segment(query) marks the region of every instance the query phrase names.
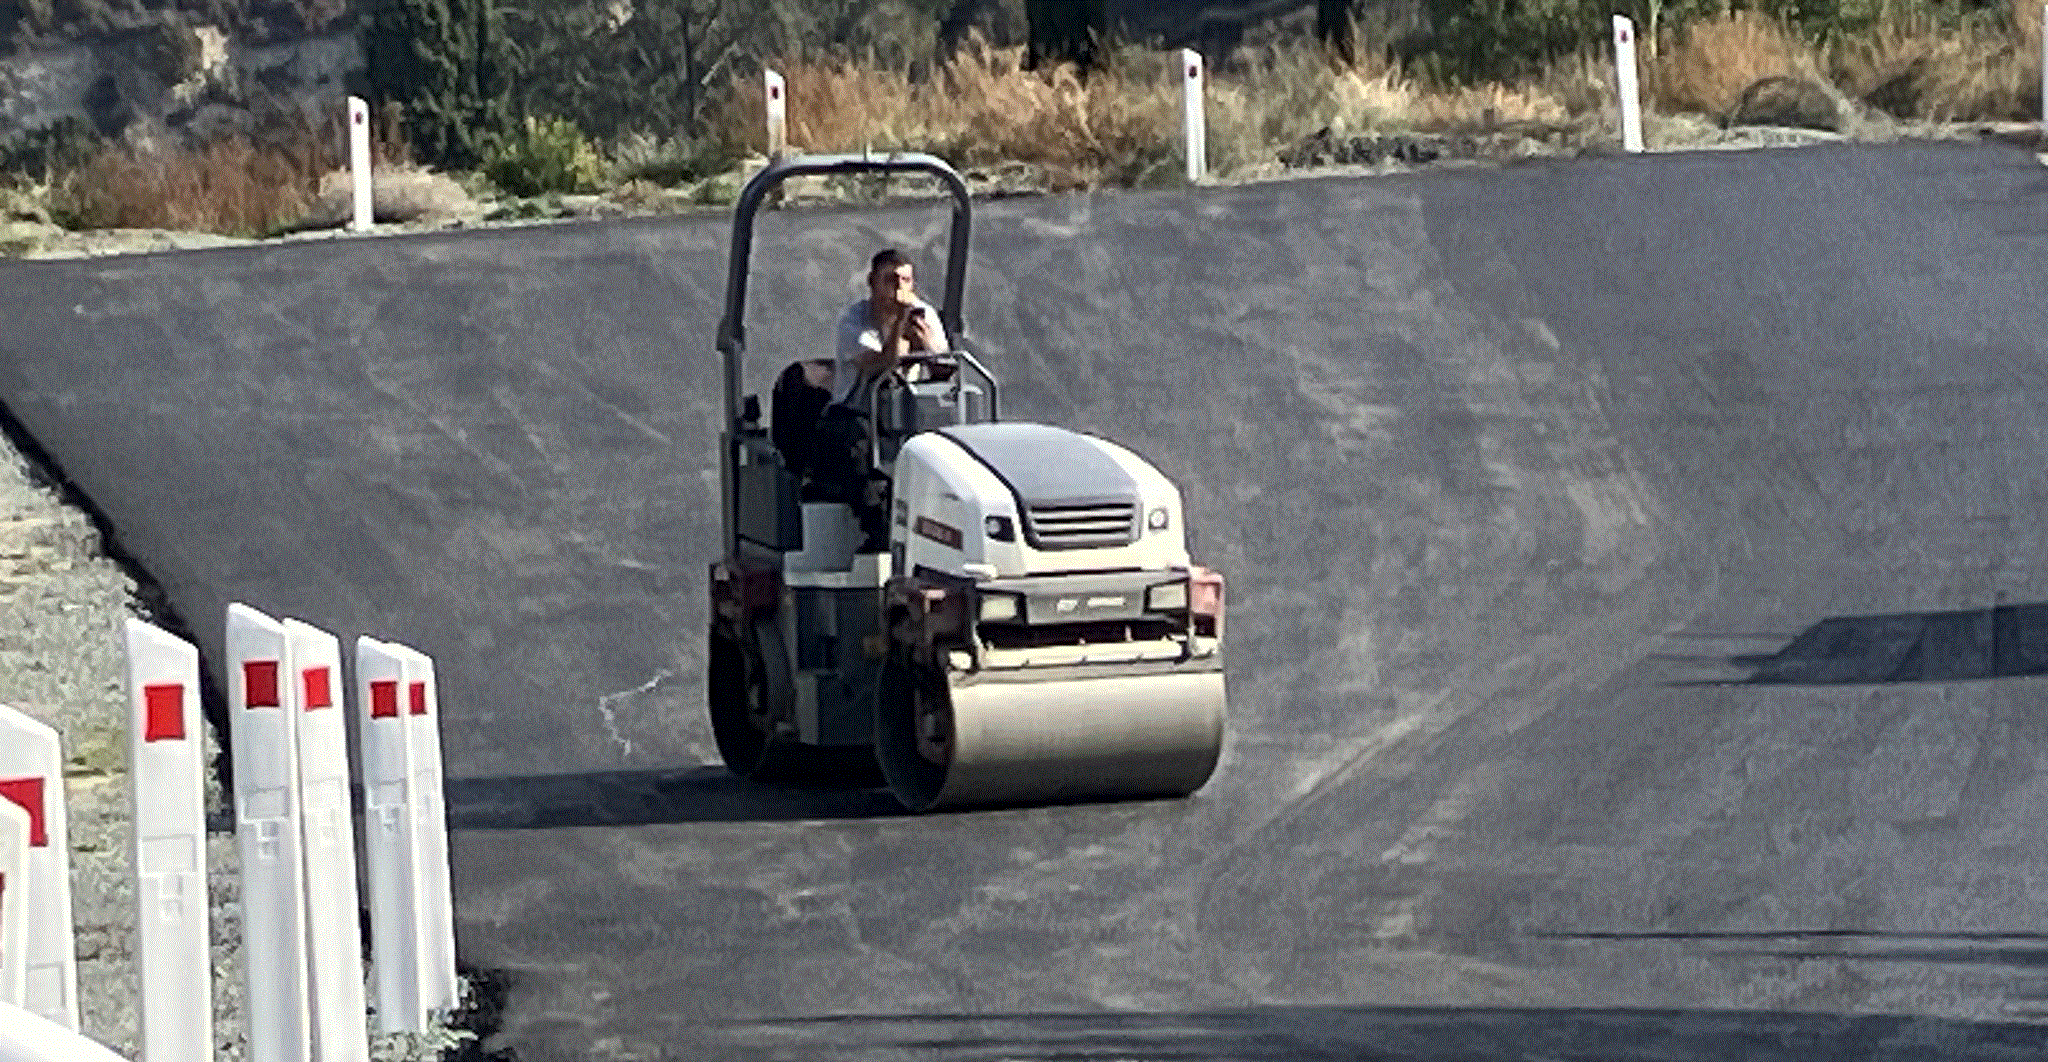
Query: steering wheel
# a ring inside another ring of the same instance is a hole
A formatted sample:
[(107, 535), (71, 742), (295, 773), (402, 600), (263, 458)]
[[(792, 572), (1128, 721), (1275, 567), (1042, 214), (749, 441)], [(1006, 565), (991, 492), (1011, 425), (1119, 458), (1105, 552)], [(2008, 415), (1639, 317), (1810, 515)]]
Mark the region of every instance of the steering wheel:
[(927, 369), (927, 380), (934, 382), (942, 382), (949, 379), (957, 372), (959, 365), (958, 359), (948, 352), (919, 352), (902, 355), (892, 374), (904, 382), (909, 382), (907, 370), (913, 367), (921, 367)]

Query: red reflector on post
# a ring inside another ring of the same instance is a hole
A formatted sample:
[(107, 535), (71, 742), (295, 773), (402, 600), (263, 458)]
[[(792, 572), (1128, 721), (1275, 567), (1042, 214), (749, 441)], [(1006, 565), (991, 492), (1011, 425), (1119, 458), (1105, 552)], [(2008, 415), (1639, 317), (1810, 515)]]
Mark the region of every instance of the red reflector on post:
[(424, 716), (428, 714), (425, 683), (416, 681), (409, 684), (408, 688), (410, 713), (414, 716)]
[(164, 740), (184, 740), (186, 736), (184, 724), (183, 687), (178, 684), (157, 684), (144, 687), (144, 739), (146, 743)]
[(246, 706), (250, 708), (277, 708), (281, 706), (278, 678), (278, 663), (274, 661), (247, 661), (244, 665), (246, 696)]
[(30, 821), (30, 833), (29, 842), (32, 847), (46, 847), (48, 843), (45, 820), (44, 791), (44, 779), (36, 777), (0, 780), (0, 799), (6, 799), (21, 807), (28, 813)]
[(372, 718), (389, 718), (398, 716), (397, 695), (397, 682), (389, 680), (377, 680), (370, 684)]
[(323, 665), (303, 670), (303, 680), (306, 711), (310, 711), (332, 707), (330, 675), (329, 669)]

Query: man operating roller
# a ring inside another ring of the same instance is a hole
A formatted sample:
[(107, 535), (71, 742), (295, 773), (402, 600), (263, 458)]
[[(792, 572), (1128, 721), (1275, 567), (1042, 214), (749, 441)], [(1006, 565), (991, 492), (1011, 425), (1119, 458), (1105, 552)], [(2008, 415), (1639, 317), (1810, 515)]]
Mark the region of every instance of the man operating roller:
[(947, 353), (950, 344), (937, 310), (916, 294), (914, 267), (905, 255), (892, 248), (874, 254), (868, 273), (869, 296), (852, 304), (838, 321), (831, 385), (833, 396), (818, 422), (813, 468), (818, 481), (834, 499), (854, 507), (867, 538), (862, 551), (873, 552), (887, 548), (887, 514), (869, 488), (867, 406), (874, 382), (899, 367), (903, 358), (913, 353)]

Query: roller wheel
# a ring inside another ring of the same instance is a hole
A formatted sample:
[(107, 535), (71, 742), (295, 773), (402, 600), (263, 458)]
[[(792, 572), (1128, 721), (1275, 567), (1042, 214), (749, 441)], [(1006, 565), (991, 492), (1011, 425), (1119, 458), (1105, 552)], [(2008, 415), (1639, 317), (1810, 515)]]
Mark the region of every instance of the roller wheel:
[(866, 746), (810, 746), (775, 733), (774, 720), (787, 714), (787, 706), (778, 706), (760, 636), (745, 645), (715, 631), (710, 634), (707, 691), (713, 736), (725, 767), (735, 775), (757, 783), (852, 788), (875, 787), (882, 782), (872, 751)]
[(769, 694), (757, 648), (742, 644), (714, 630), (709, 637), (709, 667), (707, 677), (708, 706), (714, 739), (725, 768), (743, 778), (753, 778), (772, 762)]
[(912, 810), (926, 810), (937, 793), (943, 788), (952, 760), (953, 718), (950, 691), (944, 675), (932, 666), (920, 663), (902, 647), (892, 647), (885, 664), (878, 695), (875, 722), (875, 755), (885, 779), (899, 800)]

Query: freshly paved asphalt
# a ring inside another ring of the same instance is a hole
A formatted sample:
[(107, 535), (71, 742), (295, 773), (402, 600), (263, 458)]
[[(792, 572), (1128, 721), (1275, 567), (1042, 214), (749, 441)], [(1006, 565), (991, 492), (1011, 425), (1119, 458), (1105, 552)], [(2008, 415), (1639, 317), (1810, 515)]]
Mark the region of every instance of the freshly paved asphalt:
[[(2048, 982), (2047, 563), (2038, 514), (2048, 475), (2048, 169), (2002, 147), (1926, 145), (1561, 161), (1505, 169), (982, 205), (968, 317), (1018, 416), (1108, 433), (1157, 461), (1188, 490), (1199, 554), (1230, 577), (1231, 737), (1218, 778), (1190, 801), (905, 818), (873, 796), (748, 789), (716, 772), (701, 708), (704, 571), (716, 548), (713, 328), (724, 264), (725, 217), (435, 235), (0, 268), (0, 400), (112, 524), (216, 661), (227, 601), (416, 644), (441, 662), (462, 959), (511, 984), (493, 1048), (527, 1059), (1984, 1058), (2040, 1057)], [(818, 354), (876, 244), (905, 241), (936, 288), (943, 214), (922, 208), (773, 214), (757, 259), (754, 390), (792, 356)]]

